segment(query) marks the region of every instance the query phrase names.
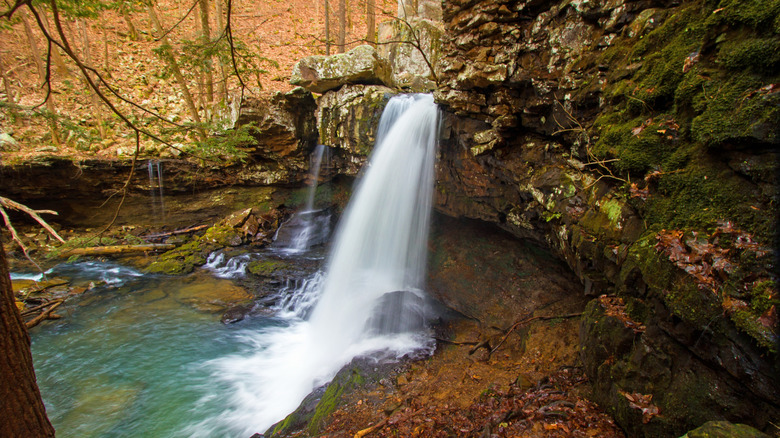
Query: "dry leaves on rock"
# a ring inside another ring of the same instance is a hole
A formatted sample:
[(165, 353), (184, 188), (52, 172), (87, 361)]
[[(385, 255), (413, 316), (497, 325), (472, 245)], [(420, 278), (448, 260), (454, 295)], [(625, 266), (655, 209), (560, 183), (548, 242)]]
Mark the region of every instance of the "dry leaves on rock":
[(652, 394), (630, 393), (620, 390), (619, 393), (628, 400), (629, 406), (633, 409), (639, 409), (642, 413), (643, 423), (648, 423), (653, 417), (660, 416), (660, 412), (659, 408), (651, 403), (653, 395)]
[(634, 331), (634, 333), (641, 333), (646, 330), (646, 326), (639, 322), (633, 320), (627, 313), (625, 304), (623, 298), (612, 296), (603, 295), (598, 298), (600, 305), (604, 308), (607, 315), (617, 319), (626, 327)]

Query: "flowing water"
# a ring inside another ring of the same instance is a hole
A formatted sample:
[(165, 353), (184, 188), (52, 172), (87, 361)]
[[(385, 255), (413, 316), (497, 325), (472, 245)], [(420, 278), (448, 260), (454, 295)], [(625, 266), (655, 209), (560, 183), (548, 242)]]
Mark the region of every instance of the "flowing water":
[(329, 159), (329, 149), (324, 145), (318, 145), (311, 156), (310, 173), (310, 181), (307, 193), (306, 202), (302, 210), (298, 211), (286, 222), (280, 227), (275, 237), (275, 246), (287, 254), (299, 254), (309, 250), (312, 246), (324, 243), (330, 235), (330, 230), (331, 215), (329, 211), (315, 209), (315, 200), (320, 172), (324, 161), (326, 166)]
[(431, 209), (438, 112), (431, 96), (419, 95), (392, 98), (379, 126), (382, 134), (339, 225), (324, 270), (307, 279), (294, 280), (281, 289), (275, 316), (251, 318), (233, 326), (220, 325), (214, 315), (200, 312), (191, 304), (191, 296), (231, 288), (221, 276), (243, 275), (244, 258), (232, 263), (216, 255), (210, 261), (212, 274), (181, 278), (145, 276), (127, 268), (98, 264), (62, 265), (62, 275), (91, 281), (102, 276), (106, 282), (80, 299), (80, 304), (67, 306), (68, 317), (33, 332), (33, 352), (41, 390), (50, 416), (60, 436), (148, 436), (233, 437), (261, 433), (294, 410), (307, 394), (333, 377), (340, 368), (359, 355), (393, 360), (409, 354), (429, 354), (435, 344), (423, 327), (427, 312), (423, 284)]

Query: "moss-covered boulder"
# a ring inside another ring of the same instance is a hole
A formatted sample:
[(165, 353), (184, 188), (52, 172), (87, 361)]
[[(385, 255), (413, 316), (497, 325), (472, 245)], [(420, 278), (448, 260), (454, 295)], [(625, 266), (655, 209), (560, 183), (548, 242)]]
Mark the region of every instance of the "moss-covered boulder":
[(679, 438), (769, 438), (769, 435), (763, 433), (745, 424), (735, 424), (724, 421), (711, 421), (687, 433)]

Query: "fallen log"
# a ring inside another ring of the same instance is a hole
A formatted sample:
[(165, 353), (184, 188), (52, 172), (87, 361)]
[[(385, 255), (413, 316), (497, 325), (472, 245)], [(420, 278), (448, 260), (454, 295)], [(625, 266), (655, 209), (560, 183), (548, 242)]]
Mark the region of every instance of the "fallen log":
[(120, 245), (78, 248), (67, 250), (60, 253), (60, 257), (69, 257), (75, 255), (95, 256), (106, 255), (113, 255), (133, 253), (166, 250), (174, 249), (176, 245), (170, 244), (146, 244), (142, 245)]
[(60, 306), (64, 301), (64, 300), (56, 303), (28, 322), (26, 322), (26, 326), (28, 329), (34, 327), (38, 324), (45, 319), (48, 319), (53, 310)]

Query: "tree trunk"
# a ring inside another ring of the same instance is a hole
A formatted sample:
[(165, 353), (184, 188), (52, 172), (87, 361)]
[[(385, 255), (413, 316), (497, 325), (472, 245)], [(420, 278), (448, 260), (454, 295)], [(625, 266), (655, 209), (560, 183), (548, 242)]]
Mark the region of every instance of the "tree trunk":
[(110, 60), (109, 51), (108, 28), (107, 23), (105, 19), (103, 13), (100, 16), (100, 24), (103, 31), (103, 35), (104, 43), (103, 47), (104, 51), (104, 69), (107, 75), (111, 78)]
[[(57, 67), (58, 72), (64, 76), (69, 77), (75, 77), (66, 64), (62, 56), (58, 47), (52, 46), (51, 56), (54, 63)], [(47, 32), (51, 34), (49, 30), (51, 28), (48, 21), (48, 17), (46, 13), (41, 13), (42, 22)]]
[(6, 95), (7, 102), (11, 104), (15, 104), (15, 99), (14, 95), (13, 90), (10, 83), (10, 79), (6, 73), (4, 64), (2, 60), (2, 56), (0, 56), (0, 71), (3, 82)]
[(366, 20), (367, 28), (366, 41), (372, 45), (376, 47), (376, 7), (375, 0), (366, 0)]
[(20, 13), (20, 15), (30, 47), (31, 53), (36, 65), (40, 79), (44, 82), (44, 88), (49, 95), (46, 101), (47, 108), (50, 113), (52, 118), (49, 119), (50, 130), (52, 135), (52, 140), (56, 146), (62, 146), (61, 138), (56, 123), (53, 117), (57, 115), (52, 93), (50, 93), (51, 84), (47, 79), (47, 69), (44, 63), (39, 49), (36, 42), (26, 13)]
[[(182, 91), (183, 96), (186, 104), (194, 121), (197, 125), (196, 129), (201, 140), (205, 140), (207, 136), (205, 130), (202, 125), (201, 119), (188, 86), (179, 67), (167, 36), (162, 36), (162, 49), (164, 53), (164, 58), (173, 72), (174, 77)], [(147, 8), (156, 33), (160, 35), (164, 35), (164, 31), (154, 8), (153, 2)]]
[(339, 0), (338, 5), (338, 34), (337, 49), (339, 53), (344, 53), (346, 45), (346, 0)]
[(125, 2), (122, 2), (119, 8), (120, 15), (122, 16), (126, 23), (128, 27), (128, 35), (132, 41), (138, 41), (139, 37), (138, 38), (138, 33), (127, 10), (127, 6), (126, 6)]
[[(211, 43), (210, 31), (209, 8), (208, 0), (199, 0), (201, 29), (201, 43), (204, 47)], [(207, 112), (209, 111), (214, 100), (213, 84), (212, 61), (210, 56), (204, 59), (204, 78), (203, 76), (206, 94), (204, 100), (206, 103)]]
[[(222, 101), (227, 108), (228, 103), (229, 98), (227, 88), (227, 82), (226, 67), (222, 57), (218, 57), (219, 77), (217, 89), (218, 89), (218, 101)], [(216, 8), (216, 24), (221, 37), (224, 32), (225, 28), (223, 16), (224, 13), (223, 8), (223, 0), (215, 0)]]
[(324, 0), (325, 29), (326, 51), (326, 55), (330, 56), (331, 52), (330, 28), (330, 15), (329, 0)]
[(40, 437), (54, 437), (55, 432), (46, 415), (45, 409), (36, 381), (30, 348), (30, 339), (15, 303), (14, 297), (4, 250), (0, 244), (0, 353), (0, 373), (1, 377), (0, 382), (0, 436), (11, 438)]
[[(93, 108), (93, 113), (96, 118), (101, 139), (105, 140), (106, 136), (105, 125), (101, 109), (101, 103), (99, 98), (90, 85), (86, 78), (81, 78), (87, 94), (90, 96), (90, 100)], [(82, 47), (83, 58), (85, 61), (86, 65), (94, 68), (94, 64), (88, 36), (88, 26), (85, 19), (80, 19), (77, 26), (80, 30)], [(94, 83), (94, 77), (92, 77), (93, 81)]]

